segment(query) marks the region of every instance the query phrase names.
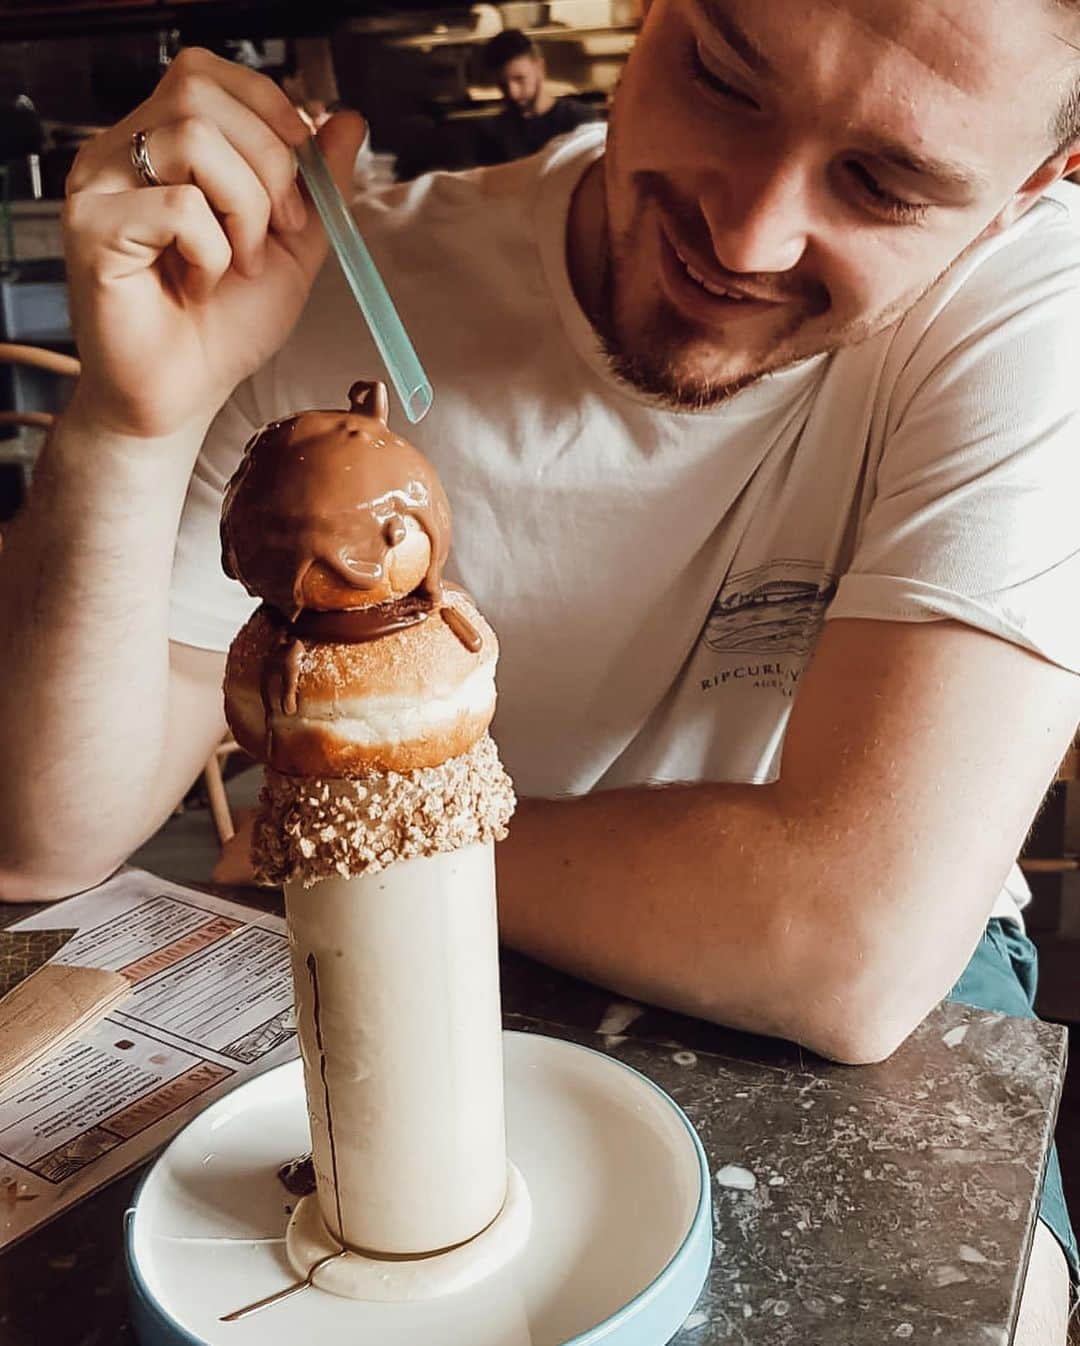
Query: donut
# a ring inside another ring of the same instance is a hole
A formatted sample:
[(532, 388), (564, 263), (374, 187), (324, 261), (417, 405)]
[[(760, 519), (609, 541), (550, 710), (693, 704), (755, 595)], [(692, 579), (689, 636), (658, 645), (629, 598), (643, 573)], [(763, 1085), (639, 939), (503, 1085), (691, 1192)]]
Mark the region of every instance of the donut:
[[(486, 733), (495, 710), (495, 670), (499, 649), (493, 632), (465, 591), (449, 587), (420, 619), (406, 612), (407, 624), (358, 641), (310, 638), (302, 618), (296, 624), (264, 604), (238, 633), (229, 651), (224, 682), (226, 719), (239, 745), (284, 776), (353, 777), (389, 772), (403, 773), (438, 765), (465, 752)], [(392, 622), (395, 609), (385, 605), (378, 616)], [(348, 621), (351, 614), (328, 614), (326, 621)]]
[(432, 466), (417, 449), (387, 428), (387, 393), (383, 384), (360, 381), (349, 390), (349, 410), (313, 410), (271, 423), (251, 439), (225, 493), (221, 524), (222, 561), (225, 572), (242, 583), (248, 591), (291, 617), (303, 609), (339, 611), (396, 601), (418, 590), (437, 598), (450, 543), (450, 511), (445, 492)]

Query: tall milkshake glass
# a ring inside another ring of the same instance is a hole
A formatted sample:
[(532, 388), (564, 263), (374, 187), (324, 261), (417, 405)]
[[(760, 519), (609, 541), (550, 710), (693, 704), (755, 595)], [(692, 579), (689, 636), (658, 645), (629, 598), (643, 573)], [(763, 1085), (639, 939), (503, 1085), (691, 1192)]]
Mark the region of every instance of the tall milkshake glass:
[(452, 1247), (475, 1236), (497, 1217), (507, 1191), (493, 845), (490, 841), (431, 856), (400, 860), (375, 874), (346, 878), (327, 877), (306, 888), (294, 881), (284, 886), (319, 1209), (329, 1233), (345, 1247), (376, 1254), (423, 1255)]

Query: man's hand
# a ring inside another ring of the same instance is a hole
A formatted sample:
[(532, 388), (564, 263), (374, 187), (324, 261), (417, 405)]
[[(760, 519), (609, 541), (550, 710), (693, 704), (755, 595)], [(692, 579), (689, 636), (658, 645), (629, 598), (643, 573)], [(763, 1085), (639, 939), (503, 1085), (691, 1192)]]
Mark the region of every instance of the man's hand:
[[(133, 439), (160, 439), (193, 424), (204, 427), (237, 383), (261, 365), (280, 345), (298, 316), (326, 250), (326, 238), (314, 210), (305, 205), (297, 186), (294, 150), (310, 133), (286, 97), (269, 79), (198, 49), (181, 51), (151, 97), (118, 124), (81, 149), (68, 180), (64, 227), (73, 323), (84, 371), (75, 401), (84, 424)], [(360, 117), (344, 113), (325, 126), (319, 139), (338, 182), (347, 187), (364, 128)], [(129, 158), (132, 134), (147, 132), (147, 150), (162, 187), (140, 186)]]
[[(283, 95), (269, 80), (194, 49), (181, 54), (149, 100), (81, 151), (69, 179), (64, 224), (72, 314), (83, 369), (71, 403), (52, 431), (37, 467), (30, 496), (0, 553), (0, 646), (6, 653), (0, 688), (0, 734), (7, 754), (0, 778), (0, 896), (15, 900), (61, 896), (101, 880), (166, 817), (222, 734), (220, 654), (169, 644), (167, 606), (176, 531), (190, 472), (207, 426), (236, 384), (277, 350), (299, 313), (327, 248), (321, 224), (298, 195), (292, 149), (308, 131)], [(361, 118), (344, 114), (325, 126), (319, 136), (337, 181), (347, 185), (363, 129)], [(139, 186), (129, 153), (136, 130), (149, 132), (148, 152), (162, 187)]]
[(744, 1029), (789, 1037), (838, 1060), (867, 1061), (889, 1054), (951, 988), (965, 966), (1080, 716), (1080, 678), (1006, 642), (952, 622), (917, 624), (839, 620), (828, 624), (800, 687), (785, 739), (781, 779), (771, 786), (695, 785), (604, 792), (569, 801), (524, 801), (498, 854), (501, 935), (514, 947), (621, 992)]
[(252, 809), (237, 810), (234, 816), (235, 834), (222, 846), (220, 855), (213, 869), (212, 877), (214, 882), (223, 885), (256, 885), (251, 847), (256, 811)]

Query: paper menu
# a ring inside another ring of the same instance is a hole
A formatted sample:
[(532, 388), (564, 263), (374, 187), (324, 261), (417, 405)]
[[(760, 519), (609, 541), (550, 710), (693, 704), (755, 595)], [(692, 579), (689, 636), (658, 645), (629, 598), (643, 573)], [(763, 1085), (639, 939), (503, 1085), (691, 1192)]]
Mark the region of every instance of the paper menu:
[(121, 970), (135, 988), (122, 1007), (0, 1094), (0, 1249), (151, 1155), (210, 1101), (249, 1078), (296, 1055), (288, 949), (284, 920), (129, 869), (97, 888), (49, 908), (10, 928), (20, 930), (74, 927), (77, 932), (53, 961)]

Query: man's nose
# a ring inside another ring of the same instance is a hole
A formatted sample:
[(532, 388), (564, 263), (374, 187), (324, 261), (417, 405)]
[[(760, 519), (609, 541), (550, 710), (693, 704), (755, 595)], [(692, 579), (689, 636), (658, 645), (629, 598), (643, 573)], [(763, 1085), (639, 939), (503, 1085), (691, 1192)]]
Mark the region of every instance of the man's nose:
[(805, 254), (810, 232), (810, 207), (809, 186), (803, 173), (789, 165), (758, 165), (749, 171), (745, 162), (710, 180), (698, 197), (710, 231), (713, 250), (722, 267), (734, 273), (777, 273), (792, 270)]

